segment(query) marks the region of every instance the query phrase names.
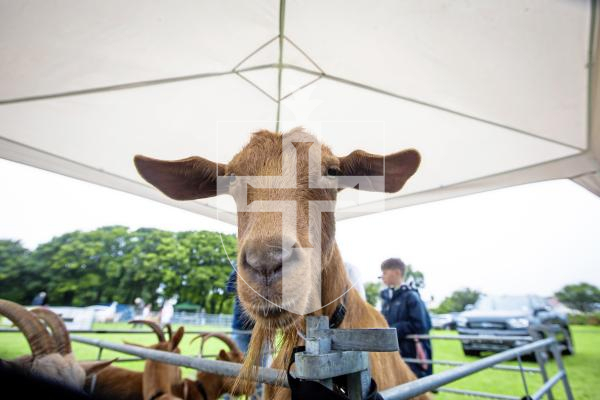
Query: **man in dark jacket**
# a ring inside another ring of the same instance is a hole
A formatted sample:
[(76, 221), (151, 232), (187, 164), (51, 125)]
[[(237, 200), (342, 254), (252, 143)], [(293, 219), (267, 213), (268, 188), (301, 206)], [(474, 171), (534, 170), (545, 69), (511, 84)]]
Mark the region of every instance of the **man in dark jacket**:
[[(392, 258), (384, 261), (381, 266), (383, 274), (382, 279), (387, 288), (381, 291), (380, 295), (382, 299), (382, 313), (391, 327), (397, 329), (400, 352), (403, 358), (424, 359), (432, 359), (431, 340), (424, 340), (406, 339), (405, 336), (413, 334), (428, 334), (431, 327), (431, 322), (429, 314), (417, 290), (409, 285), (404, 284), (404, 275), (406, 268), (405, 264), (398, 258)], [(407, 363), (418, 378), (432, 374), (432, 364), (418, 363)]]

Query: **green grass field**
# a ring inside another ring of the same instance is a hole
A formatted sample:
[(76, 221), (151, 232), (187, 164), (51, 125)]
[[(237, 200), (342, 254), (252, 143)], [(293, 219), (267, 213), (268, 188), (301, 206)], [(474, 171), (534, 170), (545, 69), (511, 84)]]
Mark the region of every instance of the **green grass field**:
[[(592, 400), (600, 398), (600, 386), (600, 327), (591, 327), (576, 326), (572, 327), (576, 348), (576, 355), (564, 358), (569, 379), (576, 399), (581, 400)], [(486, 370), (449, 385), (449, 387), (511, 395), (524, 396), (525, 392), (519, 372)], [(0, 333), (0, 358), (9, 359), (28, 353), (28, 346), (21, 334), (15, 333)], [(464, 357), (459, 342), (455, 341), (439, 340), (434, 342), (434, 359), (470, 362), (477, 359), (472, 357)], [(133, 335), (111, 334), (85, 335), (120, 343), (124, 340), (149, 345), (156, 341), (154, 333)], [(77, 359), (82, 360), (96, 359), (98, 351), (96, 347), (74, 343), (73, 346)], [(193, 336), (185, 336), (180, 347), (184, 355), (197, 355), (199, 348), (197, 342), (191, 345), (189, 343)], [(526, 374), (530, 393), (535, 392), (541, 385), (541, 377), (537, 374)], [(207, 342), (205, 351), (209, 354), (216, 354), (223, 345), (217, 339)], [(95, 328), (128, 329), (128, 324), (97, 324)], [(464, 399), (465, 396), (443, 393), (435, 397), (440, 400)], [(107, 350), (102, 353), (102, 359), (130, 357)], [(116, 363), (135, 370), (143, 370), (143, 362)], [(565, 398), (560, 383), (554, 391), (557, 399)], [(204, 326), (188, 326), (189, 329), (211, 330), (216, 328)], [(557, 372), (552, 359), (549, 364), (549, 374)], [(192, 377), (195, 371), (184, 369), (184, 375)], [(434, 372), (439, 372), (451, 367), (436, 366)], [(536, 366), (536, 363), (524, 363), (528, 366)], [(510, 365), (518, 365), (513, 361)]]
[[(576, 355), (563, 357), (565, 367), (576, 400), (594, 400), (600, 398), (600, 327), (571, 326), (576, 348)], [(510, 395), (525, 396), (525, 391), (519, 372), (509, 371), (486, 370), (449, 385), (448, 387)], [(455, 341), (438, 340), (433, 343), (434, 359), (470, 362), (479, 358), (464, 356), (459, 342)], [(526, 374), (530, 395), (541, 387), (542, 381), (540, 374)], [(436, 399), (452, 400), (465, 398), (465, 396), (445, 393), (437, 395)], [(565, 398), (561, 382), (554, 389), (555, 399), (561, 399)], [(556, 371), (556, 365), (552, 359), (548, 362), (548, 374), (553, 375)], [(442, 371), (451, 367), (435, 366), (434, 373)], [(525, 362), (525, 366), (536, 367), (537, 363)], [(507, 365), (518, 365), (517, 362), (508, 362)]]

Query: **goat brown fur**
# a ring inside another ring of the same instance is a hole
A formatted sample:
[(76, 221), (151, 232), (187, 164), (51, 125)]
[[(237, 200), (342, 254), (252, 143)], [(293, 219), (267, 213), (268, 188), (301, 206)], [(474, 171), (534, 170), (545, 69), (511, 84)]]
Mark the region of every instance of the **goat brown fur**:
[[(93, 387), (93, 393), (101, 397), (112, 398), (117, 397), (126, 400), (146, 400), (161, 392), (160, 399), (174, 398), (172, 386), (181, 383), (181, 369), (177, 366), (146, 359), (145, 363), (144, 372), (133, 371), (123, 368), (111, 366), (97, 373)], [(151, 321), (137, 321), (149, 325), (158, 338), (159, 342), (149, 347), (151, 349), (179, 353), (178, 345), (183, 337), (184, 331), (182, 326), (167, 342), (159, 328)], [(88, 377), (86, 387), (88, 391), (92, 391), (92, 377)]]
[[(420, 162), (419, 152), (411, 149), (383, 156), (357, 150), (344, 157), (335, 157), (329, 148), (301, 129), (295, 129), (284, 135), (263, 131), (253, 134), (248, 144), (226, 165), (195, 157), (174, 161), (161, 161), (142, 156), (135, 156), (135, 164), (141, 176), (171, 198), (185, 200), (204, 198), (223, 193), (232, 195), (238, 207), (238, 292), (241, 302), (256, 324), (242, 375), (251, 378), (264, 341), (273, 343), (277, 330), (283, 330), (283, 344), (272, 366), (283, 369), (290, 357), (292, 348), (302, 342), (297, 331), (303, 329), (303, 315), (331, 315), (343, 298), (348, 312), (340, 328), (364, 328), (387, 327), (386, 319), (352, 290), (335, 238), (335, 218), (331, 204), (335, 202), (338, 191), (345, 187), (354, 187), (359, 182), (358, 189), (383, 192), (397, 192), (417, 170)], [(397, 353), (370, 353), (372, 375), (381, 390), (416, 379), (414, 375)], [(296, 201), (296, 225), (290, 230), (280, 211), (258, 206), (273, 201)], [(266, 398), (290, 399), (289, 389), (267, 392)], [(314, 262), (312, 253), (303, 250), (312, 248), (318, 236), (320, 244), (319, 263)], [(282, 267), (284, 260), (290, 259), (291, 267), (286, 270), (287, 278), (292, 285), (284, 286)], [(314, 227), (315, 210), (320, 219), (320, 226)], [(319, 150), (319, 159), (313, 165), (315, 148)], [(245, 184), (243, 179), (251, 179), (252, 184)], [(286, 164), (285, 159), (292, 160), (295, 164)], [(315, 309), (314, 304), (324, 305)]]
[[(252, 395), (254, 391), (254, 387), (248, 388), (243, 388), (236, 385), (236, 378), (205, 372), (197, 371), (196, 381), (189, 380), (183, 384), (187, 385), (189, 394), (186, 400), (216, 400), (224, 394), (229, 394), (235, 396)], [(239, 363), (243, 363), (244, 359), (244, 354), (230, 337), (222, 333), (215, 332), (202, 334), (194, 338), (191, 342), (202, 337), (202, 342), (200, 352), (202, 354), (205, 345), (209, 339), (215, 338), (223, 342), (228, 348), (228, 350), (221, 349), (218, 354), (216, 359), (220, 361)], [(198, 384), (202, 385), (207, 397), (204, 399), (198, 388)]]

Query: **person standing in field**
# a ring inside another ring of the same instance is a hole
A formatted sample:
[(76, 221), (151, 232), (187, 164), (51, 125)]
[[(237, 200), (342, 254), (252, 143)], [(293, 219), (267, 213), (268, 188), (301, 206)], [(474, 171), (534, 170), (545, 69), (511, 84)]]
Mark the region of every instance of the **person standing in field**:
[(432, 374), (432, 365), (423, 361), (432, 359), (431, 341), (427, 339), (407, 339), (406, 335), (419, 334), (428, 334), (431, 327), (431, 322), (429, 314), (421, 298), (417, 289), (404, 283), (404, 278), (406, 266), (400, 258), (391, 258), (384, 261), (381, 265), (383, 283), (388, 287), (380, 292), (382, 303), (382, 312), (390, 327), (397, 329), (400, 352), (402, 357), (420, 360), (424, 362), (409, 362), (409, 366), (418, 378)]

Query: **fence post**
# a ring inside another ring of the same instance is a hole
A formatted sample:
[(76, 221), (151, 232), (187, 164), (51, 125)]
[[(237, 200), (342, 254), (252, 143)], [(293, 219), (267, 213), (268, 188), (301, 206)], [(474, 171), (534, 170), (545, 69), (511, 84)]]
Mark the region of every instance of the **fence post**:
[[(548, 374), (546, 368), (546, 362), (548, 357), (547, 352), (540, 349), (536, 349), (534, 353), (537, 364), (538, 364), (543, 381), (544, 384), (548, 382), (549, 378), (548, 379)], [(534, 342), (543, 338), (543, 336), (539, 333), (541, 332), (533, 327), (529, 331), (530, 335)], [(547, 394), (548, 400), (554, 400), (553, 392), (551, 387)]]
[[(305, 341), (306, 353), (312, 355), (319, 355), (329, 353), (331, 350), (331, 338), (323, 338), (315, 337), (314, 332), (323, 329), (328, 329), (328, 317), (306, 317), (306, 330), (307, 336)], [(318, 381), (322, 384), (330, 389), (333, 389), (333, 382), (332, 377)]]
[(295, 376), (301, 379), (316, 381), (331, 389), (333, 388), (333, 378), (338, 377), (345, 379), (348, 397), (352, 400), (360, 400), (366, 397), (370, 388), (371, 380), (369, 365), (369, 352), (394, 352), (399, 350), (396, 329), (386, 328), (356, 329), (330, 329), (328, 317), (324, 316), (307, 316), (306, 321), (306, 350), (295, 354)]
[(555, 340), (551, 345), (550, 348), (556, 363), (560, 372), (562, 372), (562, 376), (561, 380), (562, 380), (566, 396), (568, 400), (573, 400), (573, 396), (572, 391), (570, 385), (568, 381), (567, 375), (562, 358), (561, 351), (561, 346), (557, 339), (555, 334), (553, 332), (553, 336)]

